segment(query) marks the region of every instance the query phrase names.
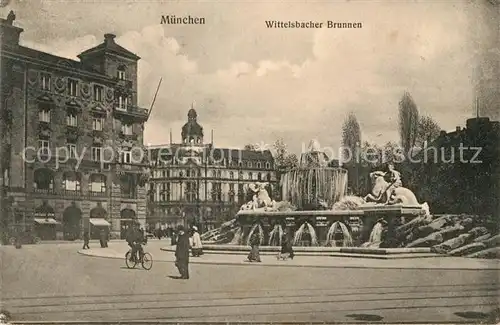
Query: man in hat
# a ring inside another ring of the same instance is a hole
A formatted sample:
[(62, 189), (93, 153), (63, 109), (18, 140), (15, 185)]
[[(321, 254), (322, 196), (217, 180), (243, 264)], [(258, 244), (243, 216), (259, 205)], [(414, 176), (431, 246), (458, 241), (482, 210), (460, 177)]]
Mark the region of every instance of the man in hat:
[(176, 248), (175, 257), (176, 255), (176, 260), (175, 264), (178, 269), (182, 279), (189, 279), (189, 271), (188, 267), (189, 261), (189, 252), (190, 248), (189, 237), (185, 230), (183, 226), (178, 226), (178, 238)]
[(192, 253), (193, 257), (198, 257), (202, 255), (203, 253), (201, 238), (201, 237), (196, 226), (193, 226), (192, 229), (193, 229), (192, 242)]

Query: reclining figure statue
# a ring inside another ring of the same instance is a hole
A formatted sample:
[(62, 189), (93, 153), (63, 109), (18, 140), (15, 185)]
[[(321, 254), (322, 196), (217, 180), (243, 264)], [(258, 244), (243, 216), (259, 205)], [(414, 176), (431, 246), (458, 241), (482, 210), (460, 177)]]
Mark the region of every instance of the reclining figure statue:
[(274, 202), (270, 197), (266, 189), (268, 183), (257, 182), (249, 185), (249, 189), (255, 193), (253, 196), (253, 200), (243, 205), (240, 210), (250, 210), (263, 209), (268, 208), (273, 206)]

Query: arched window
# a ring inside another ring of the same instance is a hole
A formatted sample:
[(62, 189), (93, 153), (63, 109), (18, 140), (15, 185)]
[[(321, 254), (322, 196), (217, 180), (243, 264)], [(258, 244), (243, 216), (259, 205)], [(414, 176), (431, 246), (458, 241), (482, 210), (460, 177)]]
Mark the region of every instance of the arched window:
[(271, 180), (271, 175), (269, 172), (266, 176), (268, 182), (272, 181)]
[(40, 190), (53, 190), (54, 188), (54, 175), (53, 171), (47, 168), (41, 168), (34, 171), (34, 188)]
[(106, 191), (106, 176), (102, 174), (93, 174), (90, 176), (89, 185), (89, 191), (95, 193), (105, 193)]
[(262, 166), (261, 167), (261, 162), (257, 162), (257, 167), (259, 170)]
[(234, 179), (234, 172), (230, 171), (232, 172), (229, 173), (230, 179)]
[(250, 171), (248, 175), (249, 175), (249, 180), (252, 180), (253, 179), (253, 175)]
[(243, 162), (241, 161), (239, 161), (238, 164), (239, 167), (243, 167)]
[(271, 167), (271, 166), (270, 162), (266, 162), (266, 169), (270, 169)]
[(247, 162), (247, 166), (248, 168), (252, 168), (252, 164), (249, 160), (249, 162)]
[(117, 70), (117, 78), (120, 80), (126, 80), (126, 66), (124, 65), (120, 65)]
[(64, 172), (63, 177), (63, 189), (67, 191), (74, 191), (78, 192), (82, 189), (80, 188), (81, 184), (81, 174), (77, 172)]
[(260, 172), (257, 174), (257, 178), (259, 181), (262, 180), (262, 176)]

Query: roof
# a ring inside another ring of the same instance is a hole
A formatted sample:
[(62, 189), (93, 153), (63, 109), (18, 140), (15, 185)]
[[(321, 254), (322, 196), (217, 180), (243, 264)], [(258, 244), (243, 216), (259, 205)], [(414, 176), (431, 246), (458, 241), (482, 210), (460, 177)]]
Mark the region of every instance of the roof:
[(139, 60), (140, 57), (119, 45), (113, 39), (117, 36), (113, 34), (104, 34), (105, 39), (104, 42), (98, 45), (79, 54), (78, 57), (81, 58), (88, 55), (96, 54), (102, 52), (106, 52), (113, 53), (130, 58), (130, 59)]
[[(233, 148), (222, 148), (214, 147), (210, 145), (207, 145), (201, 150), (206, 152), (208, 156), (212, 157), (215, 159), (228, 158), (228, 160), (239, 161), (240, 159), (243, 161), (273, 161), (274, 159), (270, 150), (248, 150)], [(169, 145), (157, 146), (153, 146), (149, 147), (153, 161), (157, 159), (160, 152), (166, 156), (174, 155), (179, 150), (189, 150), (189, 146), (181, 144), (167, 144)]]
[(106, 76), (88, 66), (84, 66), (82, 62), (58, 56), (23, 46), (20, 46), (13, 47), (9, 47), (8, 51), (21, 56), (25, 56), (45, 62), (51, 64), (57, 65), (64, 68), (70, 68), (90, 72), (108, 78)]

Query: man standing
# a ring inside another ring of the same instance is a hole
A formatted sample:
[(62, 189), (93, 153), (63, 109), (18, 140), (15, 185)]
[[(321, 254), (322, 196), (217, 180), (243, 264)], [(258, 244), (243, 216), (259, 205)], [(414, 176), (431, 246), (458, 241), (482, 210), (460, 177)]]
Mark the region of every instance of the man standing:
[(182, 279), (189, 279), (189, 271), (188, 267), (189, 261), (189, 249), (190, 251), (189, 237), (185, 230), (183, 226), (178, 226), (178, 238), (176, 248), (175, 257), (176, 255), (176, 260), (175, 264), (178, 269)]
[(193, 226), (192, 245), (192, 253), (193, 257), (198, 257), (202, 255), (203, 255), (203, 251), (201, 239), (200, 235), (196, 226)]

